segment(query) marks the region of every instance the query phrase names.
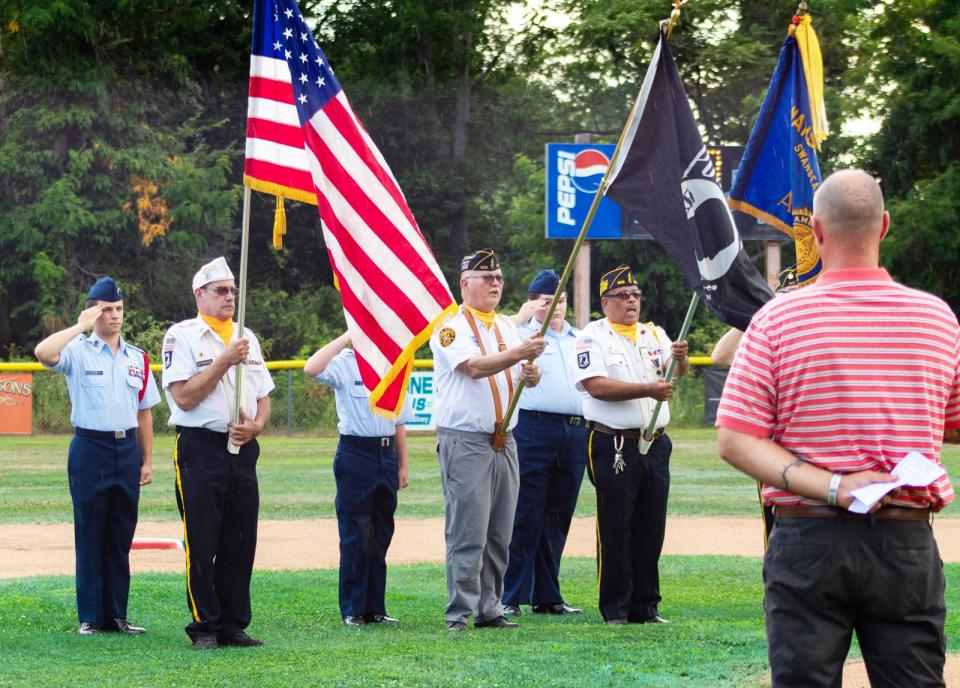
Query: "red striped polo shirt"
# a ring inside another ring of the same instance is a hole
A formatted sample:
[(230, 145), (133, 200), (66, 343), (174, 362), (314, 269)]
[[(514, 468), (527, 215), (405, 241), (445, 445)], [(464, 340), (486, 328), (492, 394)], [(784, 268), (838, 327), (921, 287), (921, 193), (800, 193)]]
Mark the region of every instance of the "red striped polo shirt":
[[(954, 312), (939, 298), (894, 282), (885, 269), (835, 269), (824, 273), (815, 284), (771, 300), (756, 313), (742, 340), (724, 387), (715, 425), (776, 442), (799, 457), (825, 469), (844, 473), (871, 469), (889, 472), (911, 450), (939, 462), (945, 429), (960, 427), (960, 328)], [(954, 498), (953, 487), (946, 476), (926, 488), (902, 488), (894, 504), (940, 510)], [(819, 503), (767, 485), (763, 487), (764, 503), (785, 505)]]

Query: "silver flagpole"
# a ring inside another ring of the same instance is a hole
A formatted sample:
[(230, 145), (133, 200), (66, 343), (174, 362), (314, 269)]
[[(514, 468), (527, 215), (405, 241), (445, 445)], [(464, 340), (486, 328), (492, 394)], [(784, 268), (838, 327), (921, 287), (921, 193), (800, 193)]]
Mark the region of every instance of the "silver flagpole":
[[(238, 286), (239, 292), (237, 299), (237, 339), (244, 336), (248, 258), (249, 246), (249, 230), (251, 191), (250, 187), (244, 186), (240, 274)], [(243, 396), (244, 364), (241, 362), (235, 366), (235, 397), (231, 415), (232, 423), (239, 423)], [(228, 439), (228, 451), (233, 454), (239, 454), (240, 447)]]

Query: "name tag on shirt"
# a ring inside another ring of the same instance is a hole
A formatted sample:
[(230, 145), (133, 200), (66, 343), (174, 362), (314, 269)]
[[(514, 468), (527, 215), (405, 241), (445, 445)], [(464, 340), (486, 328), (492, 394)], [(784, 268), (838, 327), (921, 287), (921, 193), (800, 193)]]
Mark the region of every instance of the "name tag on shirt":
[(86, 370), (85, 373), (86, 375), (97, 376), (102, 376), (105, 372), (101, 370)]
[(205, 360), (197, 361), (196, 363), (196, 367), (198, 368), (202, 368), (207, 366), (211, 364), (213, 359), (203, 359)]

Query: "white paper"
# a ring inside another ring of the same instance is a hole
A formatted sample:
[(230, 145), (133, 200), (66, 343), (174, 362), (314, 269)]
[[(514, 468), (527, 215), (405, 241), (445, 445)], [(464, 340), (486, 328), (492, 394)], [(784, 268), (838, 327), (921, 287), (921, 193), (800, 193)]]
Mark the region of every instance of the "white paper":
[(901, 486), (923, 487), (932, 483), (945, 474), (945, 468), (916, 452), (911, 452), (903, 458), (893, 470), (891, 474), (897, 477), (896, 481), (884, 483), (874, 483), (855, 490), (851, 493), (855, 498), (847, 510), (856, 513), (866, 513), (889, 492)]

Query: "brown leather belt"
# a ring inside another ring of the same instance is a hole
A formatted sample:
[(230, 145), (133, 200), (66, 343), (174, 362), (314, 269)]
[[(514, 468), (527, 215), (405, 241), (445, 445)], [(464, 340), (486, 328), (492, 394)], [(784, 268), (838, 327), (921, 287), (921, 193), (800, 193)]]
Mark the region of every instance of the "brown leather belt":
[[(607, 434), (620, 436), (632, 439), (641, 439), (644, 433), (644, 429), (619, 429), (610, 427), (595, 421), (588, 421), (586, 426), (590, 429)], [(657, 439), (666, 432), (664, 428), (659, 428), (654, 433), (653, 440)]]
[(929, 509), (910, 508), (891, 506), (884, 507), (871, 514), (862, 514), (850, 512), (844, 509), (824, 505), (814, 506), (774, 506), (774, 514), (776, 518), (842, 518), (892, 520), (929, 521), (931, 514)]

